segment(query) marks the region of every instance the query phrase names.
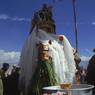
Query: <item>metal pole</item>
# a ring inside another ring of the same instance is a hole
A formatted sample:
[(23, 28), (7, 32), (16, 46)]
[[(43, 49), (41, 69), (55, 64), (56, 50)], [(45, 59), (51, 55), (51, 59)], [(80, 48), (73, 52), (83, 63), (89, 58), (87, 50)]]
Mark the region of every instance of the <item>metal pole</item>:
[(72, 0), (73, 6), (73, 13), (74, 21), (74, 25), (75, 37), (76, 48), (76, 52), (78, 52), (78, 33), (76, 32), (78, 32), (77, 29), (77, 28), (76, 15), (76, 4), (75, 6), (76, 0)]

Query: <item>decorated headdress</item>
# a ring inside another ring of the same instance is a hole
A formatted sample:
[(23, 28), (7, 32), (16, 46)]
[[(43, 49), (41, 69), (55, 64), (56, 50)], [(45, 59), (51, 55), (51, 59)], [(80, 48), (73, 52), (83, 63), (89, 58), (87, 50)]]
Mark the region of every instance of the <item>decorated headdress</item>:
[(54, 21), (52, 17), (52, 7), (50, 6), (48, 6), (45, 4), (44, 3), (42, 9), (37, 12), (35, 12), (32, 20), (32, 28), (30, 32), (32, 32), (32, 31), (35, 26), (39, 29), (41, 29), (47, 32), (48, 33), (55, 33), (55, 26)]

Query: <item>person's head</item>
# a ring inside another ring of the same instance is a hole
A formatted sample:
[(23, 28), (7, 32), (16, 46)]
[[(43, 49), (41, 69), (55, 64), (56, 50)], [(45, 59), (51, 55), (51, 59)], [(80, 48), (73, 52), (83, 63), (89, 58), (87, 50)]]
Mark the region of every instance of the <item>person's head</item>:
[(5, 71), (7, 71), (9, 67), (9, 64), (7, 63), (3, 63), (3, 65), (2, 69)]
[(20, 69), (20, 67), (16, 64), (14, 64), (13, 67), (12, 72), (18, 72)]
[(20, 68), (21, 67), (16, 67), (16, 72), (18, 72), (19, 74)]

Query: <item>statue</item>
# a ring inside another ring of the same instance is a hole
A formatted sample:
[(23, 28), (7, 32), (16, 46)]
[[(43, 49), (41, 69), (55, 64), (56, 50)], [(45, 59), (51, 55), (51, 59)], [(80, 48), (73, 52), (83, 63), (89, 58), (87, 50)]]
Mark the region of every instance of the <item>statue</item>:
[[(21, 90), (23, 94), (24, 95), (42, 95), (42, 88), (46, 86), (57, 85), (61, 84), (62, 83), (73, 83), (73, 79), (75, 76), (76, 68), (74, 58), (73, 49), (68, 40), (64, 35), (56, 35), (54, 29), (55, 28), (54, 25), (55, 25), (53, 20), (52, 19), (52, 14), (50, 10), (48, 10), (49, 6), (48, 8), (45, 4), (41, 11), (40, 9), (40, 11), (37, 12), (37, 18), (40, 14), (41, 19), (38, 18), (37, 23), (33, 26), (35, 27), (32, 26), (33, 29), (30, 34), (23, 48), (21, 53), (20, 64), (21, 69), (20, 84)], [(48, 20), (43, 18), (45, 17), (44, 16), (48, 18)], [(49, 13), (51, 14), (46, 14)], [(34, 22), (34, 19), (33, 20)]]
[(30, 34), (33, 30), (33, 29), (35, 26), (40, 29), (44, 30), (48, 33), (55, 33), (55, 26), (54, 21), (52, 17), (52, 9), (51, 11), (52, 7), (50, 6), (48, 7), (45, 3), (42, 8), (42, 9), (35, 13), (34, 12), (34, 16), (32, 22), (32, 28), (30, 32)]

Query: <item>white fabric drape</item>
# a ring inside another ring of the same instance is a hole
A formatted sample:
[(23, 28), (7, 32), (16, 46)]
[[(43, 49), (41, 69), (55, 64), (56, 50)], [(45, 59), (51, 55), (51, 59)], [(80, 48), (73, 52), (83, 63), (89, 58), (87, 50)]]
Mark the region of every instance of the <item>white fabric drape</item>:
[[(69, 42), (65, 36), (64, 35), (60, 35), (63, 36), (63, 42), (60, 42), (59, 40), (59, 36), (54, 34), (49, 34), (42, 30), (38, 30), (37, 32), (35, 28), (29, 36), (22, 50), (20, 61), (21, 73), (20, 80), (22, 80), (21, 82), (25, 83), (26, 94), (27, 92), (27, 91), (30, 80), (31, 79), (37, 65), (37, 53), (38, 53), (36, 44), (40, 42), (44, 44), (47, 44), (49, 47), (49, 56), (52, 58), (54, 70), (56, 74), (56, 79), (57, 79), (59, 83), (65, 82), (69, 82), (71, 83), (73, 82), (73, 78), (75, 74), (76, 69), (74, 59), (73, 51), (71, 46)], [(52, 44), (48, 44), (49, 40), (51, 40)]]

